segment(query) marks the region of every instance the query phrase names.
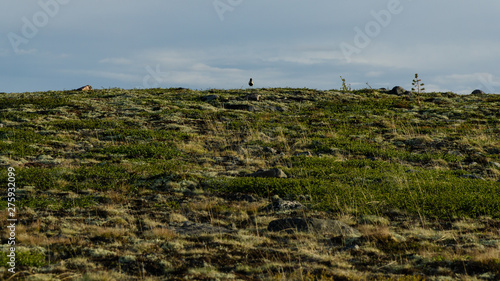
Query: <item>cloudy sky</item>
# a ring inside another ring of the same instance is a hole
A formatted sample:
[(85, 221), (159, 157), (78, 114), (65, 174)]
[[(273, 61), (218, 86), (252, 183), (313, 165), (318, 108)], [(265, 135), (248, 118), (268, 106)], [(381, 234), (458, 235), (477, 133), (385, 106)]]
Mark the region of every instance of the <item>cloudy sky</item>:
[(378, 88), (399, 85), (409, 89), (415, 73), (419, 74), (428, 91), (450, 91), (467, 94), (477, 88), (490, 93), (500, 93), (500, 0), (467, 1), (463, 0), (372, 0), (368, 1), (328, 0), (141, 0), (40, 0), (35, 1), (1, 1), (0, 6), (0, 92), (17, 92), (73, 89), (88, 84), (96, 88), (118, 88), (182, 87), (197, 89), (221, 88), (230, 89), (246, 88), (249, 77), (254, 77), (255, 87), (304, 87), (318, 89), (339, 89), (341, 85), (340, 75), (355, 89), (369, 87)]

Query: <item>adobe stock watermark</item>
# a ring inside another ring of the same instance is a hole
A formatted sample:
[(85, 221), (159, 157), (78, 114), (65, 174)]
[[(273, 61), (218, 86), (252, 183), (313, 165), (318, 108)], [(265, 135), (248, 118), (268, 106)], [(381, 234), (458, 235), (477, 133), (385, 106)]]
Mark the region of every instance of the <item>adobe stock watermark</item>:
[(398, 15), (403, 11), (403, 7), (400, 0), (390, 0), (387, 4), (386, 9), (383, 9), (377, 12), (372, 10), (370, 13), (374, 19), (365, 24), (364, 30), (357, 26), (354, 29), (355, 35), (353, 39), (353, 44), (346, 43), (345, 41), (340, 44), (340, 48), (347, 62), (351, 62), (352, 55), (356, 54), (360, 54), (362, 50), (369, 46), (373, 39), (379, 35), (382, 31), (382, 29), (387, 27), (391, 22), (394, 15)]
[(244, 0), (214, 0), (213, 5), (216, 12), (220, 20), (220, 21), (224, 21), (224, 14), (228, 12), (233, 12), (236, 7), (242, 4)]
[(20, 49), (20, 46), (24, 44), (25, 45), (38, 34), (40, 29), (48, 25), (50, 19), (55, 17), (60, 11), (61, 5), (67, 5), (71, 0), (39, 0), (38, 4), (41, 9), (33, 14), (31, 18), (26, 17), (22, 17), (21, 20), (23, 24), (20, 33), (10, 32), (7, 36), (10, 42), (13, 49), (17, 54), (21, 53), (26, 50)]
[(158, 88), (161, 84), (165, 82), (164, 78), (169, 74), (165, 72), (161, 72), (159, 63), (157, 64), (155, 69), (148, 65), (145, 69), (149, 73), (143, 77), (143, 88)]
[(489, 93), (496, 93), (494, 85), (496, 84), (493, 80), (493, 75), (486, 73), (480, 73), (482, 74), (477, 74), (478, 81), (482, 84), (477, 86), (478, 89), (484, 87), (487, 91)]

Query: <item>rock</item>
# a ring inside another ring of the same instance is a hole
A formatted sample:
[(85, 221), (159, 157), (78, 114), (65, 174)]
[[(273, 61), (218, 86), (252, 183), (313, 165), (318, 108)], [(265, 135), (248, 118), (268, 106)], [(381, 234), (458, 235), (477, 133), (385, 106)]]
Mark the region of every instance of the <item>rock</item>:
[(405, 94), (406, 90), (402, 87), (398, 86), (395, 86), (390, 92), (389, 90), (389, 94), (400, 96), (404, 94)]
[(330, 233), (335, 236), (352, 237), (360, 237), (361, 233), (357, 230), (351, 227), (346, 224), (339, 221), (327, 219), (307, 218), (299, 218), (290, 218), (278, 219), (270, 222), (267, 229), (274, 232), (284, 230), (289, 232), (300, 231), (306, 232), (325, 233)]
[(273, 200), (273, 203), (270, 204), (263, 208), (263, 210), (268, 211), (275, 211), (279, 212), (304, 209), (308, 209), (304, 205), (297, 201), (293, 201), (278, 199), (280, 200)]
[(282, 170), (277, 168), (272, 168), (274, 169), (264, 170), (259, 170), (253, 173), (248, 175), (248, 176), (253, 177), (274, 178), (287, 178), (287, 176)]
[(261, 95), (257, 94), (250, 94), (246, 96), (245, 95), (245, 99), (255, 101), (259, 101), (261, 97)]
[(197, 188), (199, 184), (193, 181), (187, 180), (182, 180), (184, 181), (179, 182), (180, 187), (182, 188), (186, 188), (190, 190), (193, 190)]
[(263, 147), (263, 152), (272, 154), (276, 154), (277, 152), (277, 150), (273, 148), (269, 147)]
[(174, 227), (174, 231), (179, 234), (191, 235), (216, 234), (227, 233), (232, 231), (229, 229), (212, 225), (207, 223), (197, 223), (189, 221), (185, 221), (182, 225), (178, 227)]
[(83, 86), (77, 89), (74, 90), (76, 91), (89, 91), (93, 90), (92, 86), (88, 85), (84, 86)]
[(243, 104), (224, 104), (224, 108), (226, 109), (239, 110), (243, 110), (253, 112), (258, 110), (257, 108), (251, 105)]
[(477, 179), (486, 180), (482, 177), (477, 175), (469, 174), (464, 174), (466, 175), (462, 175), (458, 177), (462, 178)]
[(294, 156), (302, 156), (311, 157), (314, 155), (309, 151), (304, 151), (306, 152), (302, 152), (294, 154)]
[(209, 102), (219, 99), (219, 96), (217, 95), (209, 95), (202, 97), (201, 100), (207, 102)]
[(496, 162), (490, 161), (488, 164), (493, 167), (498, 168), (500, 168), (500, 163)]
[(473, 95), (481, 95), (486, 94), (481, 90), (477, 89), (475, 90), (470, 94)]
[(447, 154), (453, 155), (461, 157), (463, 157), (463, 154), (458, 151), (448, 151)]

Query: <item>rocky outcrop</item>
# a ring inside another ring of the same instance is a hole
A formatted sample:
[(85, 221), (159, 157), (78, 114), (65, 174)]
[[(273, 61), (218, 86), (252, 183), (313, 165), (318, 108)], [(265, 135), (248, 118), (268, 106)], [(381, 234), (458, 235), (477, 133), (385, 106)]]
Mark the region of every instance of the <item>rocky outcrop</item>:
[(201, 100), (206, 102), (210, 102), (216, 100), (220, 99), (219, 98), (219, 96), (217, 95), (209, 95), (202, 97)]
[(389, 94), (400, 96), (406, 93), (406, 91), (403, 87), (397, 86), (395, 86), (390, 92), (389, 90)]
[(324, 233), (328, 233), (334, 236), (353, 237), (360, 237), (361, 233), (357, 230), (340, 221), (328, 219), (306, 218), (300, 218), (296, 217), (294, 218), (290, 218), (278, 219), (270, 222), (268, 226), (268, 230), (273, 232), (278, 231), (284, 231), (291, 232), (300, 231), (305, 232)]
[(486, 94), (481, 90), (477, 89), (475, 90), (470, 94), (473, 95), (481, 95)]
[(297, 201), (282, 200), (280, 199), (274, 201), (270, 204), (263, 208), (263, 210), (268, 211), (284, 212), (286, 211), (301, 210), (308, 209), (303, 204)]
[(77, 89), (74, 90), (76, 91), (91, 91), (93, 90), (92, 86), (88, 85), (84, 86), (83, 86)]
[(223, 105), (225, 109), (238, 110), (251, 111), (249, 112), (259, 111), (257, 110), (259, 109), (254, 106), (246, 104), (231, 104), (227, 103)]

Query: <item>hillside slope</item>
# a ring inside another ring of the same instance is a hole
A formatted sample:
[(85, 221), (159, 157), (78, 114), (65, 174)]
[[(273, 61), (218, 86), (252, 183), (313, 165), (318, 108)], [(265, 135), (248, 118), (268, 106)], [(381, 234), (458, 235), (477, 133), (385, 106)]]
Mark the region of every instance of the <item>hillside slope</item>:
[[(74, 91), (0, 94), (0, 161), (3, 183), (7, 183), (7, 168), (15, 169), (17, 214), (19, 222), (16, 228), (17, 273), (12, 280), (178, 280), (340, 280), (499, 280), (500, 273), (500, 95), (456, 95), (452, 93), (426, 93), (419, 98), (366, 89), (347, 93), (288, 88), (198, 91), (172, 88), (136, 90), (107, 89), (84, 92)], [(7, 231), (1, 233), (3, 252), (9, 251)], [(305, 222), (302, 226), (298, 224), (276, 229), (276, 222)], [(7, 212), (2, 212), (1, 228), (7, 228)], [(7, 280), (12, 275), (3, 267), (0, 276)], [(5, 194), (0, 203), (3, 211), (8, 208)], [(2, 254), (0, 261), (3, 266), (9, 260)]]

